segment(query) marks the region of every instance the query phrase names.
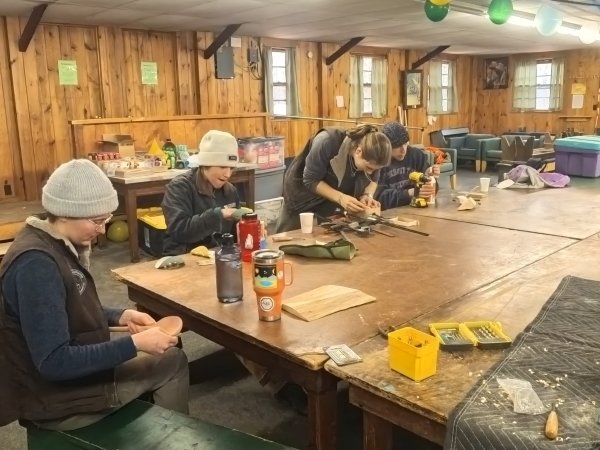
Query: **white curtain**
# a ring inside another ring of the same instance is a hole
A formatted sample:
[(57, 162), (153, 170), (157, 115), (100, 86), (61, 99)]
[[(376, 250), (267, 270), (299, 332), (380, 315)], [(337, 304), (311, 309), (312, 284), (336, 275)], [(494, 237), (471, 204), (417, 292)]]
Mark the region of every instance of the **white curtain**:
[(360, 118), (362, 114), (363, 100), (363, 89), (362, 64), (361, 57), (352, 55), (350, 57), (350, 73), (349, 82), (350, 86), (349, 101), (349, 118)]
[(376, 118), (386, 117), (387, 113), (387, 99), (388, 91), (387, 87), (388, 73), (388, 68), (387, 59), (383, 58), (373, 58), (372, 63), (372, 82), (371, 86), (372, 104), (372, 116)]
[(429, 64), (429, 72), (428, 91), (429, 95), (427, 113), (431, 115), (443, 114), (442, 105), (442, 76), (441, 61), (437, 60), (432, 60)]
[(562, 109), (562, 94), (563, 90), (564, 68), (564, 58), (554, 58), (552, 61), (551, 82), (550, 91), (550, 99), (549, 106), (551, 110), (558, 110)]
[(265, 112), (269, 113), (273, 113), (273, 101), (272, 94), (273, 90), (272, 63), (272, 47), (264, 47), (263, 51), (264, 71), (263, 69), (264, 76), (263, 78), (264, 84), (263, 88), (264, 92)]
[[(301, 115), (301, 109), (298, 85), (298, 71), (296, 61), (296, 48), (285, 48), (286, 58), (286, 99), (287, 115)], [(264, 47), (263, 52), (263, 57), (265, 66), (264, 75), (264, 92), (265, 110), (268, 114), (273, 112), (273, 80), (272, 47)]]
[(448, 109), (447, 113), (455, 113), (459, 111), (459, 99), (457, 89), (457, 77), (455, 68), (456, 64), (454, 63), (449, 63), (449, 70)]
[[(538, 61), (535, 59), (517, 59), (513, 87), (513, 108), (523, 111), (536, 109), (537, 73), (537, 67)], [(558, 110), (562, 109), (564, 74), (564, 58), (553, 58), (551, 64), (549, 110)]]
[(514, 75), (513, 88), (513, 108), (521, 110), (534, 110), (536, 105), (536, 83), (537, 61), (534, 59), (517, 59)]
[(287, 105), (287, 115), (301, 115), (301, 109), (298, 86), (299, 82), (298, 71), (296, 61), (296, 48), (288, 48), (286, 51), (286, 73), (287, 87), (286, 91)]
[[(455, 67), (455, 63), (446, 61), (436, 60), (432, 60), (429, 64), (428, 95), (427, 112), (430, 115), (454, 113), (458, 111), (458, 106), (457, 79)], [(442, 64), (448, 65), (448, 79), (446, 87), (443, 85), (442, 78)], [(446, 90), (447, 110), (443, 109), (443, 91)]]
[[(388, 64), (386, 58), (381, 58), (371, 57), (372, 61), (371, 76), (371, 81), (372, 117), (378, 118), (387, 116), (387, 100), (388, 94), (387, 90), (388, 78)], [(361, 118), (363, 114), (363, 105), (364, 101), (363, 90), (363, 56), (350, 55), (350, 70), (349, 83), (350, 87), (349, 102), (349, 118)]]

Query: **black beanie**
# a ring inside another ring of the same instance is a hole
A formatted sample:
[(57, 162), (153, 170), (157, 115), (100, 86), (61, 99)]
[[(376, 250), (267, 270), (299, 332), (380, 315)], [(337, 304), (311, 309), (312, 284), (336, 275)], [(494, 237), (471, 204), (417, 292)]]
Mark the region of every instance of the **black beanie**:
[(405, 144), (409, 141), (409, 135), (406, 129), (403, 125), (398, 122), (389, 122), (384, 125), (382, 129), (383, 133), (387, 136), (391, 143), (392, 148), (397, 148)]

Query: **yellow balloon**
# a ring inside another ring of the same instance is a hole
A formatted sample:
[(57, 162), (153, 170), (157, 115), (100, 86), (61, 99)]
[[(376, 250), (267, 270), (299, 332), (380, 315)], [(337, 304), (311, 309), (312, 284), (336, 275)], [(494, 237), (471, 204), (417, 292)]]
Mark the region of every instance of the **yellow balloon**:
[(108, 239), (114, 242), (123, 242), (129, 240), (129, 231), (127, 222), (121, 220), (117, 220), (112, 223), (108, 229), (107, 234)]
[(446, 5), (450, 3), (450, 0), (429, 0), (431, 3), (437, 6), (442, 6)]

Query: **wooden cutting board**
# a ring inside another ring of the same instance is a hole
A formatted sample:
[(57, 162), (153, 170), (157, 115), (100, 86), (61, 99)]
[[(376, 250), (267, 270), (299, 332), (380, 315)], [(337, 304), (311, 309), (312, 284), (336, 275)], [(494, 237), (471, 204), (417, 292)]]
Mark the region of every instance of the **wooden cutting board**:
[(339, 311), (375, 301), (375, 297), (367, 294), (359, 290), (342, 286), (330, 285), (325, 285), (315, 289), (284, 300), (282, 306), (284, 310), (306, 321), (312, 321)]

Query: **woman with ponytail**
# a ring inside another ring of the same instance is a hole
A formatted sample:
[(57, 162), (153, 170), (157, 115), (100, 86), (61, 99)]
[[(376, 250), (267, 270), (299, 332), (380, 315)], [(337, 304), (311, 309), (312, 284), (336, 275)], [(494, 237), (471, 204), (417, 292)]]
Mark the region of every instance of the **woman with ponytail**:
[(332, 128), (322, 129), (308, 141), (303, 150), (292, 162), (286, 173), (284, 180), (284, 202), (277, 226), (277, 233), (300, 228), (299, 212), (312, 212), (321, 217), (327, 217), (342, 209), (354, 214), (359, 214), (368, 207), (376, 207), (380, 205), (374, 198), (380, 169), (388, 165), (391, 159), (391, 145), (389, 139), (373, 125), (363, 125), (347, 130)]

